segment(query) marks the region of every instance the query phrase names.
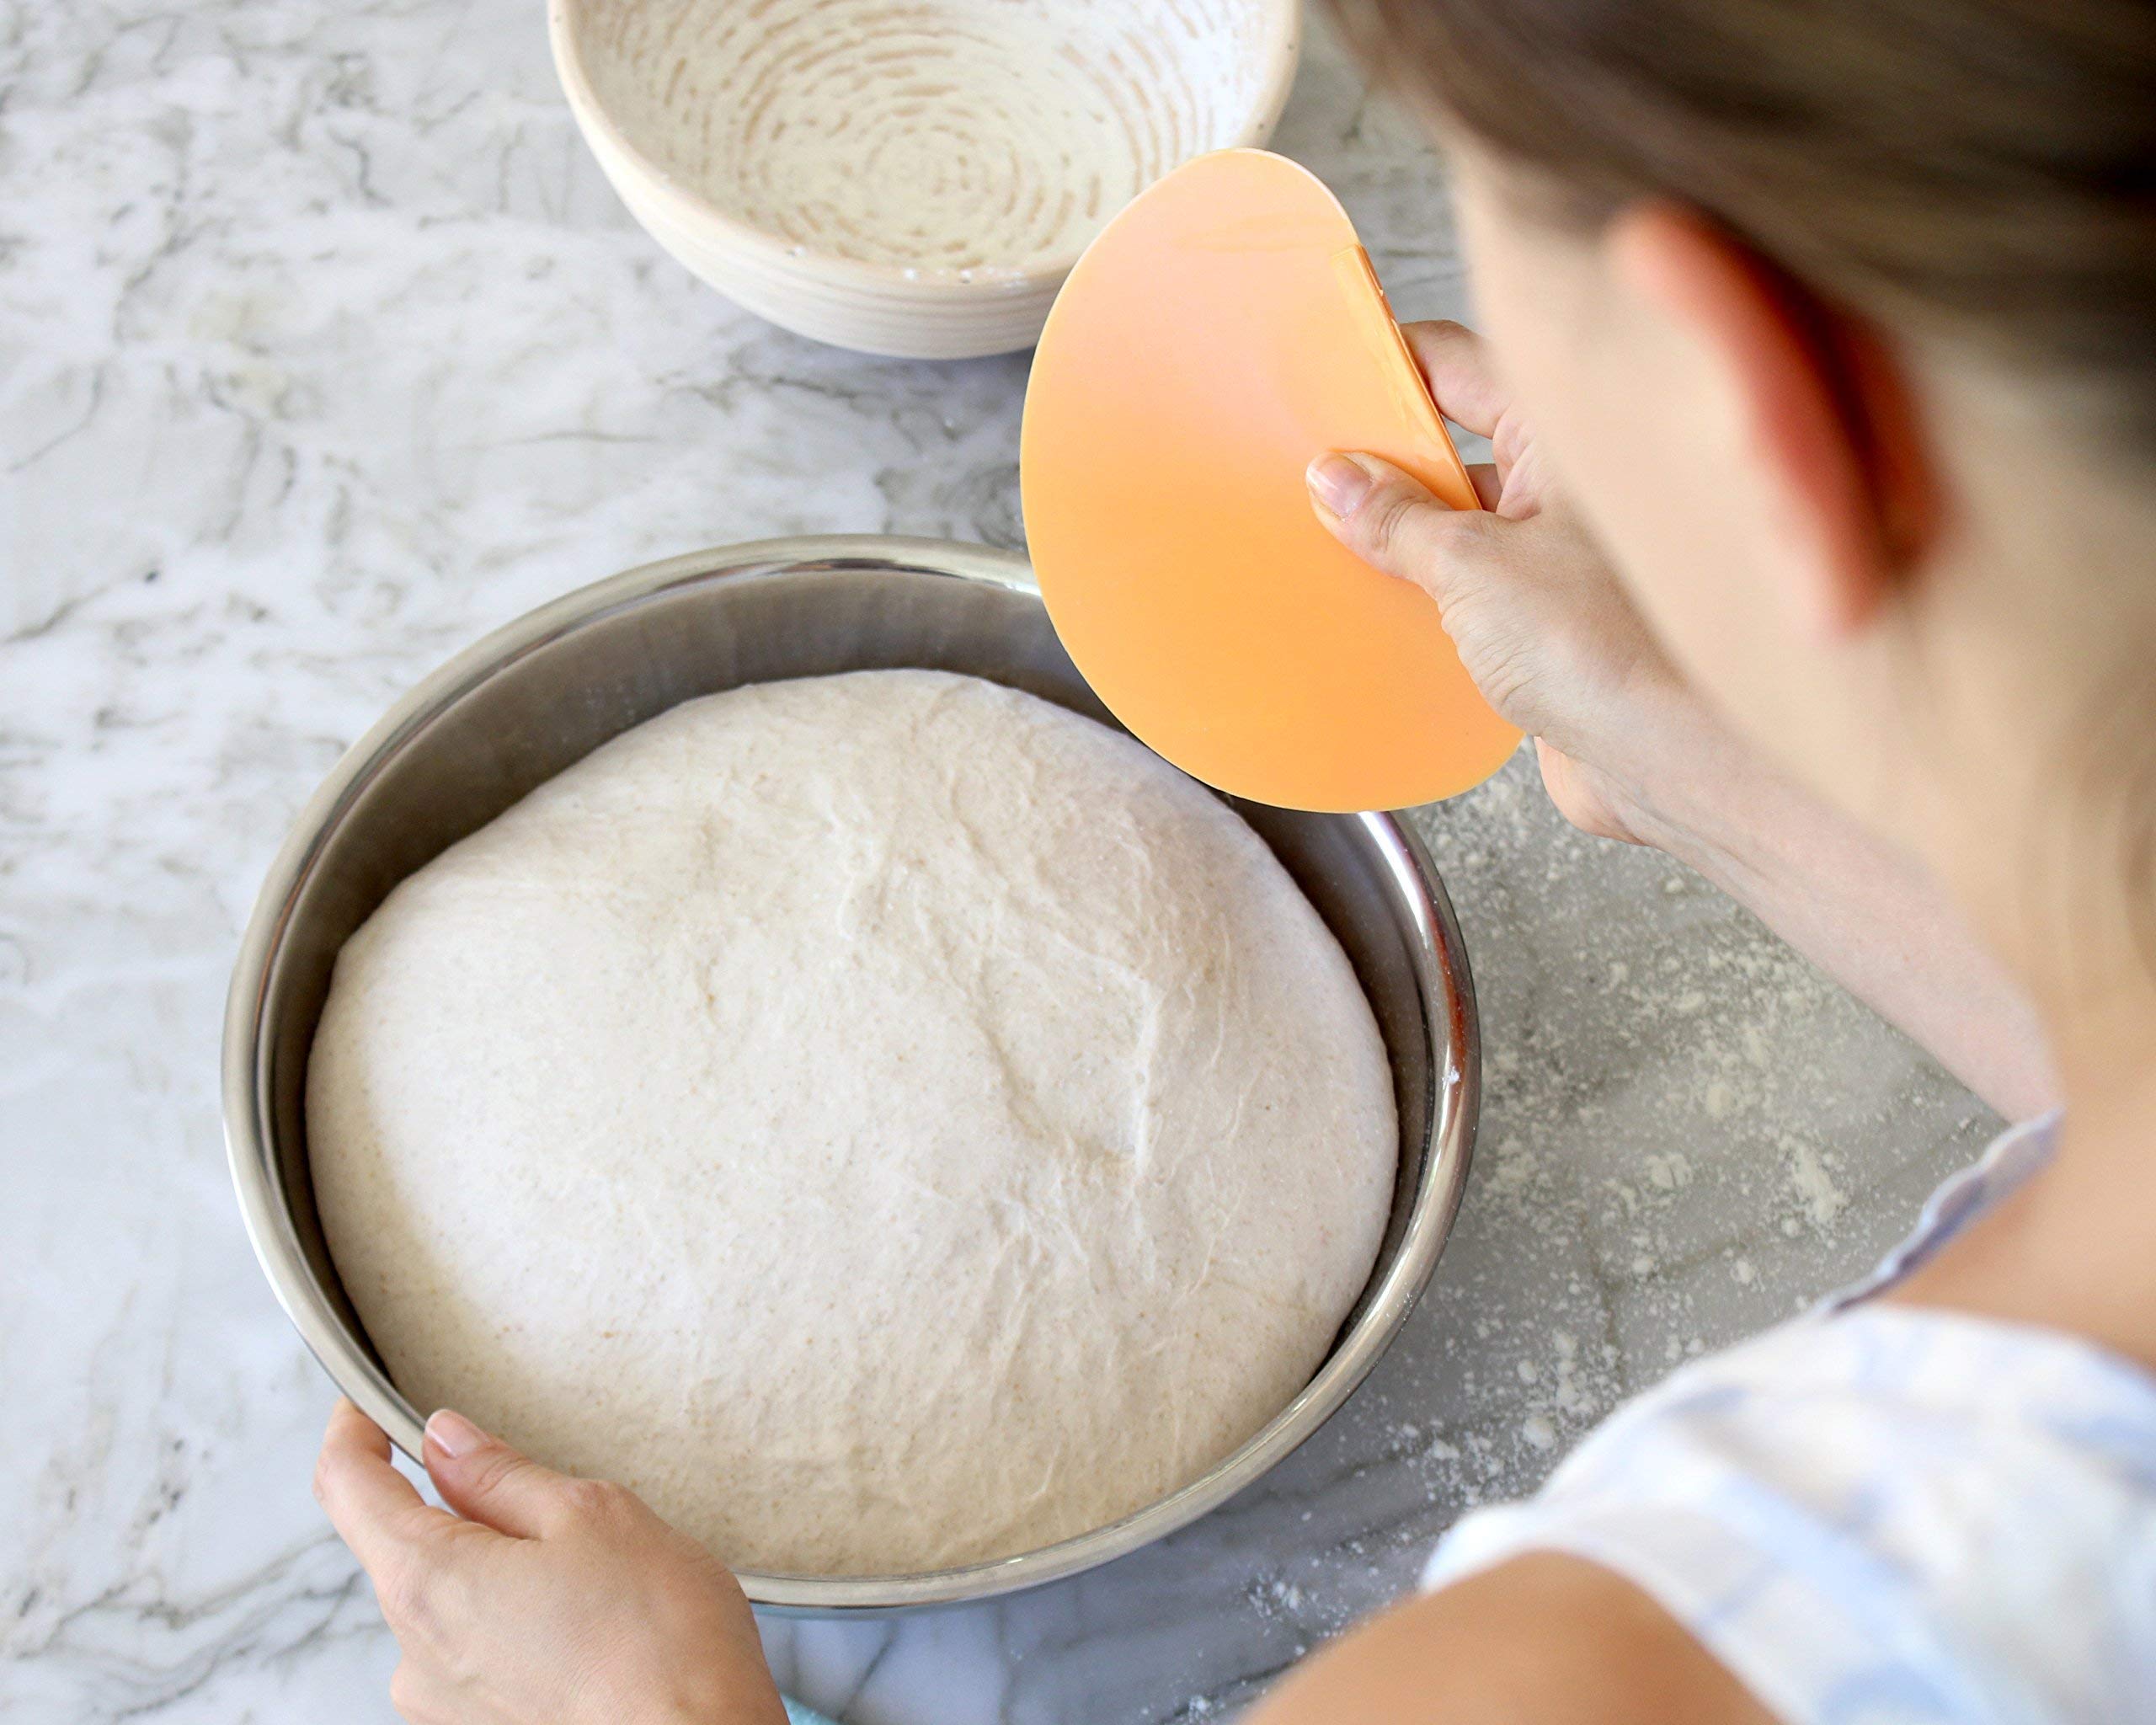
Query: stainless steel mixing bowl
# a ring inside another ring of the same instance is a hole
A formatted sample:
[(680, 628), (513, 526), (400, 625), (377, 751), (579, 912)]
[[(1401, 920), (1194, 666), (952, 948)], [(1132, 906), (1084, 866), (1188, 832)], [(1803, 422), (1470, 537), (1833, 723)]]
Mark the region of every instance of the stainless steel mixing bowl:
[[(339, 948), (399, 880), (609, 739), (686, 699), (749, 683), (875, 667), (931, 666), (979, 675), (1113, 724), (1059, 648), (1022, 558), (977, 547), (890, 537), (777, 540), (691, 554), (628, 572), (576, 592), (498, 631), (428, 677), (351, 748), (312, 800), (271, 868), (239, 952), (225, 1024), (222, 1094), (232, 1169), (253, 1248), (283, 1306), (329, 1376), (409, 1455), (420, 1450), (423, 1418), (389, 1381), (339, 1281), (312, 1198), (303, 1114), (305, 1064)], [(1424, 1288), (1454, 1218), (1467, 1169), (1480, 1087), (1477, 1029), (1467, 962), (1452, 911), (1426, 852), (1409, 829), (1388, 814), (1314, 815), (1235, 804), (1310, 898), (1352, 959), (1384, 1033), (1396, 1078), (1401, 1152), (1392, 1212), (1373, 1277), (1317, 1375), (1265, 1429), (1198, 1481), (1109, 1526), (1023, 1555), (941, 1572), (870, 1578), (744, 1573), (739, 1579), (755, 1602), (807, 1610), (884, 1610), (992, 1595), (1087, 1569), (1182, 1527), (1264, 1474), (1335, 1413), (1371, 1368)], [(1323, 1178), (1323, 1146), (1313, 1146), (1313, 1178)]]

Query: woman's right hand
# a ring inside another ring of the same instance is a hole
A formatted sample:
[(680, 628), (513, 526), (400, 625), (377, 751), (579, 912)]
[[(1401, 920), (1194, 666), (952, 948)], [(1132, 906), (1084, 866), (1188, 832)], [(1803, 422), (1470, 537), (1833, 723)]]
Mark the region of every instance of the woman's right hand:
[(1440, 605), (1446, 629), (1478, 689), (1501, 715), (1535, 739), (1545, 782), (1560, 811), (1582, 830), (1636, 843), (1651, 840), (1642, 779), (1659, 750), (1652, 734), (1679, 717), (1687, 730), (1705, 724), (1705, 711), (1688, 693), (1581, 520), (1554, 491), (1540, 447), (1494, 375), (1482, 339), (1455, 323), (1435, 322), (1406, 325), (1403, 332), (1442, 411), (1456, 423), (1491, 440), (1495, 463), (1470, 469), (1486, 511), (1454, 511), (1406, 473), (1374, 456), (1353, 451), (1321, 457), (1311, 464), (1309, 482), (1318, 518), (1365, 563), (1423, 588)]
[(1584, 831), (1663, 849), (1695, 868), (1919, 1043), (2009, 1118), (2026, 1118), (2054, 1103), (2058, 1090), (2029, 1004), (1993, 958), (1977, 946), (1936, 883), (1904, 856), (1778, 769), (1712, 711), (1664, 655), (1583, 522), (1553, 487), (1540, 449), (1494, 374), (1481, 339), (1455, 323), (1410, 325), (1404, 333), (1443, 412), (1457, 423), (1492, 440), (1495, 466), (1472, 470), (1486, 511), (1453, 511), (1398, 468), (1364, 452), (1320, 457), (1309, 473), (1314, 509), (1342, 542), (1373, 566), (1421, 586), (1436, 600), (1465, 668), (1497, 712), (1535, 738), (1544, 781), (1560, 812)]

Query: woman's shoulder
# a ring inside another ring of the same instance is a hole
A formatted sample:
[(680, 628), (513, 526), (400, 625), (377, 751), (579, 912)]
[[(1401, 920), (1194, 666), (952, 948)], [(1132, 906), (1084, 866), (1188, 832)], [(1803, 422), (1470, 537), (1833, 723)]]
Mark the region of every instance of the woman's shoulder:
[(1919, 1306), (1869, 1300), (1819, 1311), (1683, 1369), (1592, 1433), (1535, 1498), (1469, 1516), (1438, 1549), (1426, 1580), (1440, 1586), (1533, 1551), (1558, 1551), (1605, 1567), (1641, 1588), (1782, 1717), (1792, 1722), (2126, 1720), (2156, 1691), (2156, 1377), (2074, 1336)]

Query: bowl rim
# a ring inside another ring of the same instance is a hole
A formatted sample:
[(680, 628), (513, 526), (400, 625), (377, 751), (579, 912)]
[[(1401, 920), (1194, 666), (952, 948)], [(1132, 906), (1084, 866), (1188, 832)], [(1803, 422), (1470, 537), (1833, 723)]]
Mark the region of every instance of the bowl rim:
[[(703, 230), (777, 271), (815, 277), (829, 285), (929, 303), (968, 302), (1021, 295), (1054, 285), (1072, 268), (1084, 248), (1081, 244), (1022, 269), (993, 264), (977, 266), (970, 280), (960, 280), (955, 271), (918, 270), (909, 277), (906, 266), (877, 264), (801, 246), (743, 221), (658, 163), (634, 144), (598, 97), (571, 26), (584, 0), (547, 0), (547, 27), (552, 59), (573, 117), (606, 168), (600, 142), (638, 173), (642, 191), (663, 206), (669, 219), (683, 228)], [(1251, 147), (1268, 141), (1283, 109), (1299, 65), (1302, 42), (1302, 0), (1252, 0), (1262, 10), (1267, 29), (1262, 48), (1266, 71), (1256, 100), (1238, 131), (1215, 149)]]
[[(423, 1447), (423, 1421), (344, 1324), (307, 1262), (277, 1167), (264, 1005), (296, 900), (336, 829), (366, 788), (433, 718), (515, 663), (576, 630), (678, 587), (830, 569), (887, 569), (995, 585), (1039, 600), (1027, 560), (1019, 553), (953, 542), (873, 534), (772, 538), (687, 553), (638, 566), (565, 594), (492, 631), (418, 681), (352, 745), (302, 807), (267, 872), (239, 944), (227, 996), (221, 1045), (221, 1100), (228, 1162), (249, 1242), (279, 1303), (325, 1374), (415, 1461)], [(1359, 1313), (1305, 1386), (1268, 1423), (1198, 1479), (1107, 1525), (1006, 1558), (908, 1574), (834, 1577), (741, 1570), (735, 1574), (752, 1603), (780, 1611), (827, 1615), (896, 1610), (988, 1598), (1070, 1576), (1118, 1557), (1187, 1525), (1269, 1471), (1343, 1407), (1404, 1325), (1429, 1280), (1460, 1204), (1480, 1114), (1480, 1032), (1471, 973), (1457, 919), (1426, 846), (1395, 813), (1321, 816), (1360, 823), (1382, 854), (1392, 887), (1405, 895), (1419, 938), (1417, 966), (1435, 968), (1450, 1008), (1444, 1046), (1432, 1043), (1432, 1092), (1425, 1151), (1433, 1170), (1389, 1265), (1369, 1290)]]

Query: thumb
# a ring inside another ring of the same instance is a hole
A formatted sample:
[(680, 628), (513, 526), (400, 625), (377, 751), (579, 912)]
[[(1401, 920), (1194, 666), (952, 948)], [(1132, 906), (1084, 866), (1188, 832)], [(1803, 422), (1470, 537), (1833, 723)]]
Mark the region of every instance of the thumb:
[(1449, 575), (1465, 542), (1486, 531), (1493, 518), (1478, 510), (1454, 510), (1439, 500), (1414, 478), (1379, 457), (1364, 453), (1330, 453), (1314, 459), (1306, 471), (1306, 482), (1318, 519), (1350, 550), (1376, 569), (1420, 585), (1443, 605)]
[(436, 1411), (424, 1427), (424, 1462), (444, 1502), (461, 1516), (519, 1538), (537, 1538), (568, 1519), (569, 1505), (563, 1490), (570, 1479), (534, 1461), (456, 1412), (446, 1408)]

